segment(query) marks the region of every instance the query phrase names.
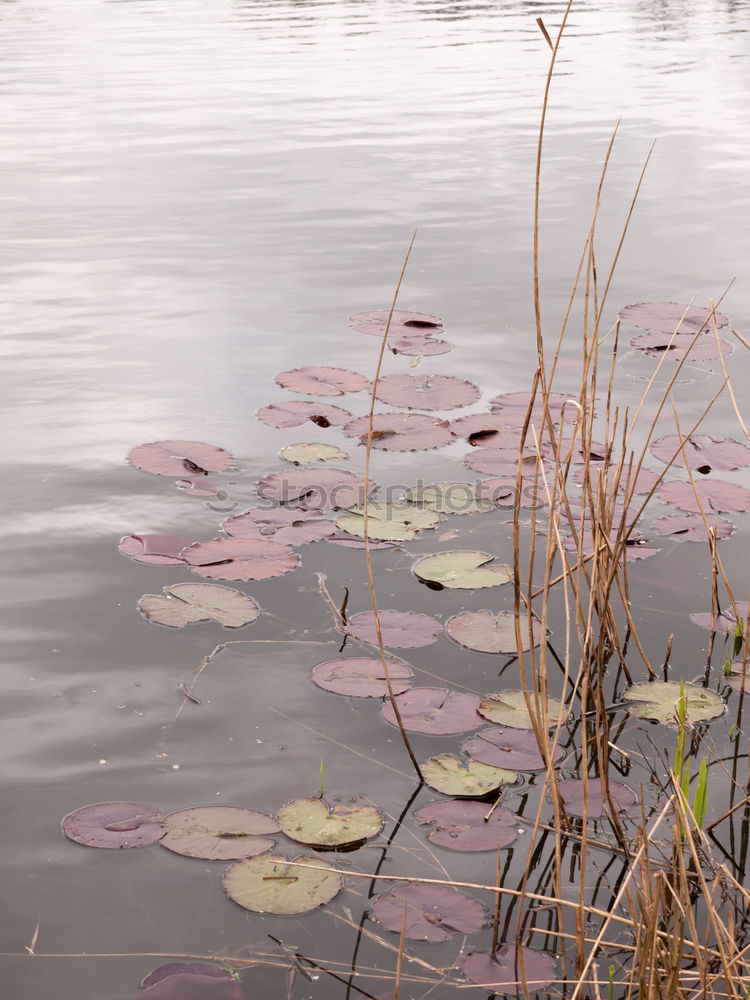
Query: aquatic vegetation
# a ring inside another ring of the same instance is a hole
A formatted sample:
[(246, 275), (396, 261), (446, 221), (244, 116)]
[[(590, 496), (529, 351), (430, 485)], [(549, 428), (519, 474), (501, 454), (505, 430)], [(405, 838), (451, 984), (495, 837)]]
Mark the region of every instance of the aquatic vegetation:
[(146, 594), (138, 601), (138, 611), (149, 620), (169, 627), (178, 628), (199, 622), (212, 621), (229, 628), (240, 628), (255, 621), (260, 614), (260, 609), (253, 599), (240, 591), (218, 585), (204, 584), (179, 583), (163, 587), (163, 595)]

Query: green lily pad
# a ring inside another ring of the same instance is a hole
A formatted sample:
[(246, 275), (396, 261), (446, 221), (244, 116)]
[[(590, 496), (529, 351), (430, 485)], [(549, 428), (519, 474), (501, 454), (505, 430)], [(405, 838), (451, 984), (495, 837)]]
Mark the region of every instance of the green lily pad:
[(198, 622), (213, 620), (226, 627), (239, 628), (256, 620), (260, 613), (260, 609), (253, 599), (236, 589), (210, 584), (179, 583), (163, 587), (164, 595), (146, 594), (138, 601), (138, 610), (146, 618), (159, 624), (175, 628)]
[(452, 551), (423, 557), (414, 564), (413, 570), (416, 576), (429, 585), (437, 588), (458, 589), (479, 589), (493, 587), (508, 583), (512, 580), (512, 571), (510, 566), (502, 564), (490, 565), (495, 557), (481, 551)]
[[(490, 721), (500, 725), (527, 730), (533, 729), (532, 719), (522, 690), (507, 690), (490, 695), (480, 702), (479, 711), (481, 715)], [(559, 700), (547, 697), (548, 728), (552, 729), (556, 727), (559, 722), (565, 722), (569, 715), (569, 710), (563, 707)]]
[(712, 720), (724, 714), (726, 707), (722, 698), (714, 691), (688, 683), (655, 681), (636, 684), (624, 692), (622, 697), (631, 713), (639, 718), (652, 719), (667, 725), (677, 726), (679, 716), (679, 700), (684, 697), (685, 701), (685, 722), (692, 723)]
[(278, 818), (282, 831), (293, 840), (316, 847), (341, 847), (362, 842), (378, 834), (383, 826), (383, 816), (376, 807), (368, 805), (351, 806), (337, 805), (331, 807), (319, 797), (294, 799), (279, 809)]
[(283, 460), (296, 465), (302, 465), (320, 461), (326, 461), (347, 460), (349, 457), (348, 453), (333, 445), (325, 443), (309, 443), (305, 442), (290, 445), (282, 449), (279, 454)]
[(314, 856), (298, 856), (291, 865), (282, 855), (264, 855), (242, 860), (226, 869), (222, 882), (224, 890), (231, 899), (243, 908), (256, 912), (283, 915), (294, 915), (307, 912), (327, 903), (343, 889), (343, 877), (338, 869)]
[(447, 796), (472, 798), (481, 797), (497, 789), (504, 784), (511, 784), (518, 780), (518, 772), (483, 764), (468, 758), (461, 758), (452, 754), (437, 754), (420, 764), (420, 770), (423, 779), (429, 786)]
[(479, 499), (476, 494), (476, 487), (474, 483), (462, 482), (439, 482), (431, 485), (411, 487), (407, 492), (407, 498), (412, 502), (421, 504), (443, 514), (466, 515), (491, 511), (495, 509), (491, 502)]
[(279, 832), (280, 826), (273, 817), (263, 813), (238, 807), (216, 806), (186, 808), (168, 815), (163, 821), (167, 828), (167, 834), (160, 842), (163, 846), (176, 853), (190, 857), (212, 860), (231, 860), (259, 855), (273, 847), (276, 840), (262, 835)]
[[(496, 614), (488, 610), (462, 612), (450, 618), (445, 625), (446, 632), (453, 640), (465, 648), (482, 652), (496, 654), (500, 653), (517, 654), (518, 650), (516, 637), (515, 616), (512, 611), (506, 610)], [(530, 649), (529, 636), (529, 617), (523, 614), (520, 617), (520, 631), (523, 652)], [(535, 646), (541, 642), (542, 636), (541, 624), (534, 618), (533, 625), (533, 637)]]
[[(433, 528), (441, 519), (439, 513), (410, 504), (371, 502), (368, 506), (368, 538), (390, 541), (411, 541), (419, 530)], [(336, 518), (336, 526), (341, 530), (359, 537), (365, 538), (364, 511), (363, 507), (356, 507)]]

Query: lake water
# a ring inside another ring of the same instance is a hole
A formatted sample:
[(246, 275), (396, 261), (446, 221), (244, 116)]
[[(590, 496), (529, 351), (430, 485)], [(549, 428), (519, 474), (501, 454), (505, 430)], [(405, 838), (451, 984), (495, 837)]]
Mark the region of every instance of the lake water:
[[(176, 688), (226, 634), (210, 624), (172, 632), (147, 624), (134, 610), (138, 598), (188, 574), (127, 561), (115, 550), (121, 534), (163, 531), (209, 539), (224, 515), (162, 480), (128, 469), (123, 456), (137, 443), (162, 439), (197, 439), (219, 444), (238, 456), (244, 480), (280, 468), (277, 451), (292, 438), (255, 420), (256, 408), (285, 394), (272, 382), (276, 372), (303, 365), (330, 364), (372, 374), (377, 341), (349, 331), (347, 315), (388, 305), (412, 231), (418, 231), (400, 305), (442, 315), (455, 352), (423, 361), (417, 370), (457, 375), (480, 383), (487, 396), (527, 387), (535, 359), (531, 289), (531, 219), (538, 118), (549, 52), (534, 19), (556, 28), (565, 5), (559, 2), (396, 0), (67, 0), (0, 3), (3, 394), (5, 446), (3, 727), (3, 953), (23, 953), (39, 923), (37, 951), (61, 954), (274, 953), (269, 931), (306, 953), (348, 961), (356, 934), (343, 923), (348, 906), (356, 925), (366, 904), (361, 887), (348, 890), (336, 912), (271, 922), (242, 912), (222, 896), (217, 867), (154, 849), (119, 853), (78, 849), (59, 835), (59, 818), (82, 804), (121, 799), (156, 803), (165, 810), (217, 802), (275, 811), (286, 798), (316, 793), (321, 753), (328, 787), (345, 797), (363, 792), (389, 813), (399, 814), (415, 784), (397, 738), (370, 704), (328, 696), (308, 683), (309, 667), (336, 654), (337, 640), (315, 576), (324, 572), (336, 600), (350, 587), (350, 610), (368, 607), (362, 553), (321, 543), (305, 550), (296, 575), (246, 587), (267, 613), (246, 635), (270, 643), (229, 649), (209, 668), (200, 695), (166, 732), (181, 700)], [(605, 190), (598, 254), (609, 261), (648, 148), (657, 141), (609, 300), (605, 328), (625, 303), (655, 299), (708, 304), (737, 276), (721, 307), (739, 331), (750, 331), (750, 286), (746, 269), (750, 226), (750, 2), (746, 0), (582, 0), (574, 4), (553, 87), (542, 177), (542, 316), (551, 337), (557, 330), (589, 219), (602, 158), (615, 121), (622, 120)], [(702, 610), (709, 600), (706, 554), (669, 542), (660, 570), (633, 570), (633, 602), (639, 620), (655, 610), (646, 631), (655, 658), (673, 631), (680, 677), (701, 673), (706, 635), (684, 626), (686, 612)], [(159, 958), (3, 958), (1, 975), (8, 999), (128, 1000)], [(470, 604), (460, 592), (443, 600), (408, 581), (409, 556), (379, 563), (381, 603), (446, 616)], [(463, 478), (454, 447), (374, 465), (374, 477), (408, 485), (414, 477)], [(716, 362), (694, 367), (682, 394), (687, 426), (720, 384)], [(286, 996), (285, 969), (259, 967), (244, 974), (249, 995)], [(740, 593), (749, 590), (745, 542), (733, 538), (721, 554)], [(624, 403), (637, 397), (652, 366), (629, 354), (622, 361)], [(296, 997), (344, 997), (347, 989), (325, 977), (296, 981)], [(457, 651), (416, 650), (415, 666), (448, 675)], [(494, 878), (494, 855), (476, 855), (460, 870), (472, 879)], [(747, 398), (748, 352), (739, 346), (730, 364), (737, 390)], [(408, 834), (387, 870), (408, 870), (420, 836)], [(460, 678), (466, 686), (487, 691), (486, 663), (474, 659)], [(735, 433), (729, 406), (721, 402), (710, 429)], [(373, 945), (368, 964), (392, 971), (394, 954)], [(575, 366), (575, 335), (564, 350), (561, 389)], [(386, 372), (406, 370), (403, 359), (387, 357)], [(225, 509), (245, 500), (240, 486)], [(448, 986), (430, 996), (459, 996)]]

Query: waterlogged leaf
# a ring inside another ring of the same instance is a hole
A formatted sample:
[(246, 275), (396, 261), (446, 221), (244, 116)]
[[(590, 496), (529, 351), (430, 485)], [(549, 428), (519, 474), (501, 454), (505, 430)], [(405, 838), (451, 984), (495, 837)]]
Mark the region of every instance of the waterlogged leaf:
[(376, 897), (372, 904), (371, 917), (389, 931), (400, 934), (403, 928), (406, 937), (415, 940), (431, 942), (442, 942), (450, 940), (457, 934), (467, 934), (477, 931), (487, 924), (488, 916), (486, 908), (476, 900), (466, 894), (445, 886), (412, 884), (404, 884)]
[(443, 514), (452, 515), (466, 515), (489, 512), (494, 509), (494, 505), (488, 501), (478, 499), (476, 495), (476, 484), (464, 482), (439, 482), (431, 485), (412, 487), (406, 493), (407, 498), (413, 503), (417, 503)]
[[(323, 662), (314, 667), (311, 676), (315, 684), (327, 691), (352, 697), (381, 698), (388, 696), (388, 687), (382, 662), (379, 658), (346, 658)], [(393, 692), (398, 695), (409, 689), (413, 682), (413, 673), (410, 668), (403, 664), (387, 660), (388, 672)]]
[(294, 546), (319, 541), (327, 538), (335, 532), (335, 525), (316, 510), (302, 510), (298, 508), (279, 508), (265, 509), (257, 508), (226, 520), (221, 527), (227, 534), (235, 538), (261, 538), (281, 544)]
[(323, 462), (327, 461), (346, 460), (350, 457), (346, 452), (335, 446), (325, 443), (297, 443), (283, 448), (279, 454), (283, 460), (296, 465), (304, 465), (319, 461)]
[(672, 503), (686, 511), (700, 513), (702, 509), (707, 513), (738, 513), (750, 510), (750, 490), (742, 486), (729, 482), (717, 480), (693, 482), (671, 482), (662, 484), (657, 495), (664, 503)]
[(368, 387), (368, 380), (360, 374), (339, 368), (323, 366), (311, 366), (279, 373), (275, 378), (276, 383), (281, 387), (297, 393), (324, 396), (333, 396), (342, 395), (348, 392), (357, 392)]
[(340, 407), (315, 401), (294, 401), (272, 403), (258, 410), (256, 414), (257, 418), (269, 426), (276, 428), (283, 429), (301, 426), (309, 421), (318, 426), (325, 428), (332, 426), (342, 426), (352, 419), (351, 413)]
[(193, 539), (181, 536), (162, 534), (135, 534), (122, 537), (117, 547), (120, 554), (128, 557), (134, 561), (154, 565), (178, 565), (187, 562), (181, 553), (185, 548), (193, 543)]
[(438, 754), (420, 764), (420, 772), (426, 784), (445, 795), (456, 797), (481, 797), (497, 789), (502, 785), (515, 783), (518, 779), (518, 772), (483, 764), (468, 758), (461, 758), (452, 754)]
[(594, 441), (589, 442), (586, 448), (581, 441), (579, 436), (574, 439), (570, 438), (564, 438), (554, 444), (546, 439), (542, 444), (541, 449), (543, 456), (554, 460), (559, 453), (561, 465), (569, 462), (574, 465), (601, 462), (605, 461), (607, 454), (607, 449), (605, 445)]
[(202, 497), (209, 496), (215, 496), (225, 488), (225, 484), (219, 481), (202, 476), (192, 477), (176, 480), (175, 487), (182, 492), (194, 496)]
[(388, 341), (388, 347), (396, 355), (400, 354), (417, 358), (431, 356), (443, 355), (452, 351), (453, 345), (448, 341), (441, 339), (437, 339), (428, 334), (415, 334), (401, 333), (394, 335), (390, 333)]
[[(481, 652), (497, 654), (501, 653), (516, 654), (518, 650), (514, 612), (507, 610), (496, 614), (488, 610), (472, 612), (464, 612), (452, 617), (446, 622), (445, 629), (450, 637), (465, 648)], [(522, 652), (530, 649), (529, 617), (523, 613), (520, 617), (520, 629)], [(533, 633), (533, 646), (539, 645), (543, 636), (541, 625), (535, 618), (532, 623)]]
[(628, 711), (639, 718), (652, 719), (667, 725), (677, 726), (679, 717), (679, 702), (684, 698), (686, 723), (694, 723), (712, 720), (724, 714), (726, 706), (720, 696), (709, 689), (687, 683), (655, 681), (636, 684), (623, 692), (622, 699), (627, 702)]
[[(700, 306), (667, 302), (646, 302), (625, 306), (619, 312), (620, 319), (627, 324), (650, 331), (671, 334), (676, 332), (681, 335), (693, 335), (703, 330), (712, 330), (714, 323), (711, 310)], [(716, 311), (715, 322), (717, 327), (721, 328), (727, 325), (729, 321), (728, 317)]]
[[(464, 458), (464, 465), (468, 468), (481, 474), (502, 477), (515, 481), (519, 467), (518, 452), (510, 449), (490, 447), (483, 447), (467, 454)], [(536, 456), (528, 455), (521, 459), (520, 463), (523, 474), (532, 476), (539, 463)]]
[(741, 660), (735, 660), (730, 665), (730, 670), (729, 674), (725, 674), (722, 678), (732, 689), (739, 691), (745, 691), (750, 690), (750, 666)]
[[(607, 496), (611, 496), (613, 492), (623, 493), (628, 490), (635, 494), (641, 494), (650, 493), (657, 485), (659, 481), (659, 476), (651, 470), (642, 467), (636, 475), (635, 468), (630, 468), (625, 463), (620, 470), (616, 464), (609, 467), (605, 475), (603, 470), (593, 469), (589, 476), (594, 492), (598, 491), (600, 480), (605, 479), (605, 491)], [(575, 470), (574, 481), (581, 486), (586, 475), (585, 468)]]
[(376, 393), (377, 399), (392, 406), (425, 410), (440, 410), (451, 409), (469, 405), (476, 401), (481, 394), (479, 388), (471, 382), (456, 377), (443, 375), (420, 375), (395, 374), (383, 376), (378, 382)]
[(382, 309), (357, 313), (348, 317), (350, 327), (358, 332), (382, 338), (390, 317), (389, 334), (398, 335), (428, 335), (441, 331), (444, 323), (440, 317), (425, 313), (402, 310), (392, 310)]
[(164, 595), (145, 594), (138, 602), (138, 610), (146, 618), (159, 624), (175, 628), (203, 621), (215, 621), (225, 627), (238, 628), (255, 621), (261, 612), (254, 599), (239, 591), (218, 585), (204, 584), (180, 583), (163, 587)]
[[(411, 612), (404, 612), (393, 610), (379, 611), (379, 615), (383, 642), (386, 647), (403, 648), (415, 648), (428, 646), (434, 643), (443, 630), (443, 626), (438, 620), (427, 615)], [(352, 637), (371, 644), (377, 644), (377, 636), (373, 612), (361, 612), (350, 618), (346, 629)]]
[(330, 806), (318, 797), (294, 799), (280, 808), (278, 815), (279, 823), (283, 832), (291, 839), (310, 846), (331, 848), (348, 846), (362, 842), (375, 836), (382, 830), (384, 820), (380, 810), (370, 805), (349, 806), (345, 805)]
[[(531, 401), (531, 393), (526, 391), (501, 394), (488, 401), (492, 412), (505, 420), (505, 426), (519, 428), (524, 426), (529, 405)], [(548, 406), (551, 418), (554, 424), (559, 424), (564, 409), (568, 421), (573, 422), (577, 414), (577, 407), (573, 405), (577, 400), (573, 397), (562, 393), (550, 392), (548, 396)], [(538, 425), (542, 422), (544, 411), (544, 402), (541, 394), (537, 393), (531, 410), (531, 423)]]
[(523, 996), (546, 988), (555, 978), (555, 965), (551, 958), (544, 953), (525, 947), (518, 948), (513, 944), (504, 944), (492, 954), (484, 952), (470, 952), (461, 960), (460, 967), (467, 979), (479, 986), (494, 988), (495, 992), (510, 996)]
[(62, 832), (71, 840), (86, 846), (109, 849), (123, 849), (147, 846), (160, 840), (168, 830), (162, 821), (160, 810), (151, 805), (129, 802), (106, 802), (89, 805), (78, 809), (65, 816), (62, 821)]
[(264, 540), (252, 539), (217, 538), (211, 541), (194, 543), (184, 550), (184, 558), (194, 573), (212, 579), (240, 581), (263, 580), (283, 575), (297, 568), (300, 563), (300, 556), (287, 546)]
[(298, 856), (291, 865), (282, 855), (263, 855), (240, 861), (228, 868), (223, 877), (223, 887), (229, 898), (243, 908), (255, 912), (283, 915), (294, 915), (307, 912), (327, 903), (339, 893), (343, 886), (342, 875), (338, 869), (315, 856)]
[[(522, 432), (520, 428), (507, 427), (506, 418), (502, 413), (491, 413), (487, 412), (463, 416), (450, 422), (450, 428), (456, 436), (464, 439), (473, 447), (490, 447), (510, 450), (518, 454), (521, 449)], [(533, 439), (528, 437), (524, 450), (528, 454), (533, 454)]]
[(158, 475), (180, 477), (186, 473), (197, 474), (222, 471), (235, 466), (235, 458), (222, 448), (198, 442), (175, 440), (164, 440), (137, 446), (128, 453), (127, 460), (137, 468)]
[[(373, 428), (372, 447), (378, 449), (405, 452), (436, 449), (451, 443), (455, 439), (447, 422), (428, 415), (407, 412), (375, 414), (373, 418)], [(347, 436), (359, 439), (362, 444), (366, 444), (368, 435), (368, 417), (361, 417), (350, 421), (344, 428), (344, 432)]]
[(241, 985), (229, 970), (207, 962), (172, 962), (156, 968), (142, 981), (139, 988), (143, 995), (144, 1000), (243, 1000), (245, 994)]
[[(526, 730), (509, 727), (492, 726), (487, 728), (464, 742), (462, 749), (473, 759), (488, 765), (522, 771), (534, 771), (543, 769), (545, 765), (534, 733)], [(557, 763), (565, 756), (565, 752), (559, 745), (555, 745), (552, 755), (553, 763)]]
[[(628, 536), (622, 553), (628, 562), (641, 560), (651, 557), (661, 551), (658, 547), (650, 546), (645, 538), (636, 531), (632, 531)], [(585, 529), (577, 542), (575, 538), (569, 537), (564, 540), (563, 546), (566, 551), (578, 553), (579, 549), (584, 557), (593, 554), (596, 544), (593, 532)], [(610, 534), (609, 542), (613, 551), (617, 541), (618, 532), (616, 528)], [(601, 545), (605, 545), (602, 539), (598, 536)]]
[(495, 557), (487, 553), (476, 551), (453, 551), (423, 557), (414, 564), (413, 571), (418, 578), (426, 583), (449, 589), (480, 589), (503, 585), (512, 580), (512, 571), (510, 566), (502, 564), (489, 565)]
[[(413, 540), (420, 530), (433, 528), (440, 520), (440, 514), (411, 504), (383, 503), (370, 502), (368, 506), (367, 536), (373, 539), (399, 541)], [(336, 518), (336, 526), (342, 531), (365, 538), (365, 522), (363, 508), (357, 508)]]
[[(609, 801), (603, 794), (600, 778), (592, 777), (588, 781), (588, 786), (586, 790), (583, 779), (574, 779), (558, 782), (557, 786), (567, 813), (572, 816), (581, 817), (585, 815), (590, 819), (597, 819), (609, 812)], [(618, 812), (628, 811), (637, 801), (637, 797), (630, 787), (620, 782), (610, 780), (608, 784), (611, 801)]]
[(652, 527), (658, 534), (692, 542), (709, 542), (709, 526), (715, 538), (719, 540), (730, 536), (734, 530), (734, 525), (728, 520), (709, 515), (704, 516), (697, 513), (684, 513), (662, 517), (654, 521)]
[(207, 860), (232, 860), (259, 855), (271, 849), (276, 841), (266, 835), (280, 832), (280, 826), (273, 817), (263, 813), (238, 807), (222, 806), (190, 807), (165, 816), (164, 823), (167, 828), (167, 834), (161, 841), (161, 845), (180, 855)]
[[(364, 549), (366, 546), (365, 540), (342, 533), (335, 533), (327, 538), (327, 541), (342, 547), (358, 549)], [(389, 549), (400, 548), (396, 543), (372, 539), (368, 541), (370, 551)]]
[[(483, 724), (483, 719), (478, 715), (479, 698), (473, 694), (438, 688), (420, 687), (411, 689), (395, 697), (404, 728), (408, 731), (434, 735), (452, 735), (474, 729)], [(382, 710), (383, 718), (392, 725), (398, 725), (394, 708), (390, 701), (385, 701)]]
[(674, 459), (677, 465), (686, 465), (702, 474), (706, 475), (716, 469), (726, 471), (744, 468), (750, 465), (750, 447), (733, 439), (717, 439), (707, 435), (694, 434), (684, 440), (684, 445), (680, 451), (681, 439), (676, 435), (669, 435), (655, 440), (650, 447), (652, 454), (661, 461), (668, 463)]
[(440, 846), (462, 852), (495, 851), (509, 846), (517, 839), (518, 833), (517, 819), (511, 811), (501, 807), (493, 809), (486, 803), (462, 799), (431, 803), (415, 811), (413, 816), (419, 825), (432, 825), (433, 829), (427, 835), (427, 839)]
[(730, 636), (741, 636), (745, 634), (748, 626), (750, 606), (745, 602), (740, 602), (734, 607), (729, 607), (717, 615), (710, 613), (694, 613), (690, 615), (690, 620), (695, 624), (709, 631), (713, 631)]
[[(311, 511), (326, 511), (338, 509), (346, 509), (363, 504), (365, 497), (365, 486), (362, 478), (347, 470), (328, 468), (320, 469), (296, 469), (273, 474), (266, 477), (259, 482), (256, 488), (258, 495), (265, 499)], [(376, 484), (370, 483), (370, 496), (377, 490)]]
[[(479, 711), (484, 718), (499, 725), (526, 730), (533, 729), (533, 722), (522, 690), (506, 690), (491, 695), (480, 702)], [(559, 723), (563, 723), (568, 719), (570, 712), (568, 708), (563, 706), (559, 700), (549, 697), (547, 701), (548, 729), (555, 729)], [(541, 724), (541, 711), (538, 718)], [(530, 703), (535, 704), (533, 696)]]
[(703, 333), (696, 337), (692, 334), (682, 334), (673, 335), (669, 333), (650, 332), (637, 336), (630, 341), (630, 345), (651, 357), (660, 357), (665, 356), (674, 361), (679, 361), (687, 357), (689, 361), (708, 361), (731, 355), (734, 351), (733, 345), (724, 339), (717, 341), (713, 333)]

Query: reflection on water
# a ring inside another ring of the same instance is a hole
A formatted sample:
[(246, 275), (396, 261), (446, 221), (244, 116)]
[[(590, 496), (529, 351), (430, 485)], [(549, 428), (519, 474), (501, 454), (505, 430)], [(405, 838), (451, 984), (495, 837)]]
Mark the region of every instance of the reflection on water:
[[(223, 686), (178, 731), (169, 759), (157, 757), (162, 725), (174, 714), (176, 682), (215, 642), (211, 629), (169, 637), (136, 619), (134, 605), (145, 588), (157, 593), (175, 574), (126, 562), (115, 553), (116, 537), (133, 530), (176, 530), (202, 538), (219, 520), (199, 502), (126, 470), (122, 456), (137, 442), (165, 438), (206, 438), (237, 453), (248, 476), (274, 469), (282, 437), (252, 419), (255, 408), (281, 395), (271, 378), (282, 369), (321, 362), (371, 372), (374, 341), (349, 333), (346, 315), (387, 304), (411, 231), (419, 232), (402, 304), (444, 315), (458, 351), (429, 361), (429, 370), (477, 379), (488, 394), (525, 387), (531, 369), (530, 220), (537, 122), (548, 52), (534, 18), (554, 29), (565, 5), (559, 2), (263, 2), (183, 0), (21, 0), (0, 5), (3, 246), (2, 257), (6, 511), (2, 545), (9, 577), (3, 702), (10, 870), (5, 886), (11, 917), (0, 951), (22, 951), (41, 913), (43, 941), (53, 951), (179, 951), (244, 945), (246, 927), (210, 884), (193, 921), (174, 919), (194, 907), (194, 886), (161, 857), (94, 858), (57, 841), (57, 818), (83, 802), (130, 796), (170, 807), (215, 800), (275, 808), (282, 771), (285, 794), (305, 794), (315, 776), (285, 772), (284, 745), (318, 763), (322, 740), (314, 733), (259, 715), (248, 722), (239, 699), (249, 660), (234, 652), (222, 670)], [(574, 7), (554, 89), (543, 170), (543, 319), (554, 334), (588, 220), (599, 166), (613, 122), (621, 115), (620, 139), (608, 176), (599, 254), (609, 260), (638, 171), (654, 137), (658, 142), (610, 298), (609, 321), (625, 301), (717, 297), (745, 260), (748, 217), (750, 1), (581, 2)], [(87, 963), (20, 963), (3, 970), (14, 999), (49, 995), (129, 998), (149, 963), (127, 959), (98, 970)], [(404, 763), (371, 714), (283, 684), (288, 713), (357, 739), (394, 768)], [(271, 616), (259, 638), (307, 628), (318, 642), (331, 639), (313, 578), (272, 582), (254, 591)], [(282, 700), (278, 683), (328, 656), (327, 647), (273, 653), (278, 675), (264, 676), (254, 702)], [(316, 554), (316, 566), (364, 603), (360, 553), (330, 547)], [(661, 603), (671, 631), (678, 613), (667, 580), (636, 592), (636, 608)], [(723, 306), (740, 330), (749, 328), (750, 290), (738, 281)], [(379, 770), (366, 776), (370, 795), (397, 812), (402, 795)], [(299, 947), (332, 933), (324, 915), (315, 915), (299, 930)], [(352, 765), (331, 752), (326, 762), (333, 784), (351, 784)], [(686, 423), (704, 404), (685, 386)], [(428, 455), (418, 473), (438, 476), (442, 458)], [(419, 592), (414, 610), (436, 611), (430, 594)], [(725, 554), (730, 574), (742, 563), (735, 548)], [(742, 385), (748, 361), (738, 353), (733, 362)], [(695, 585), (702, 594), (701, 564), (693, 552)], [(560, 370), (575, 370), (572, 347)]]

